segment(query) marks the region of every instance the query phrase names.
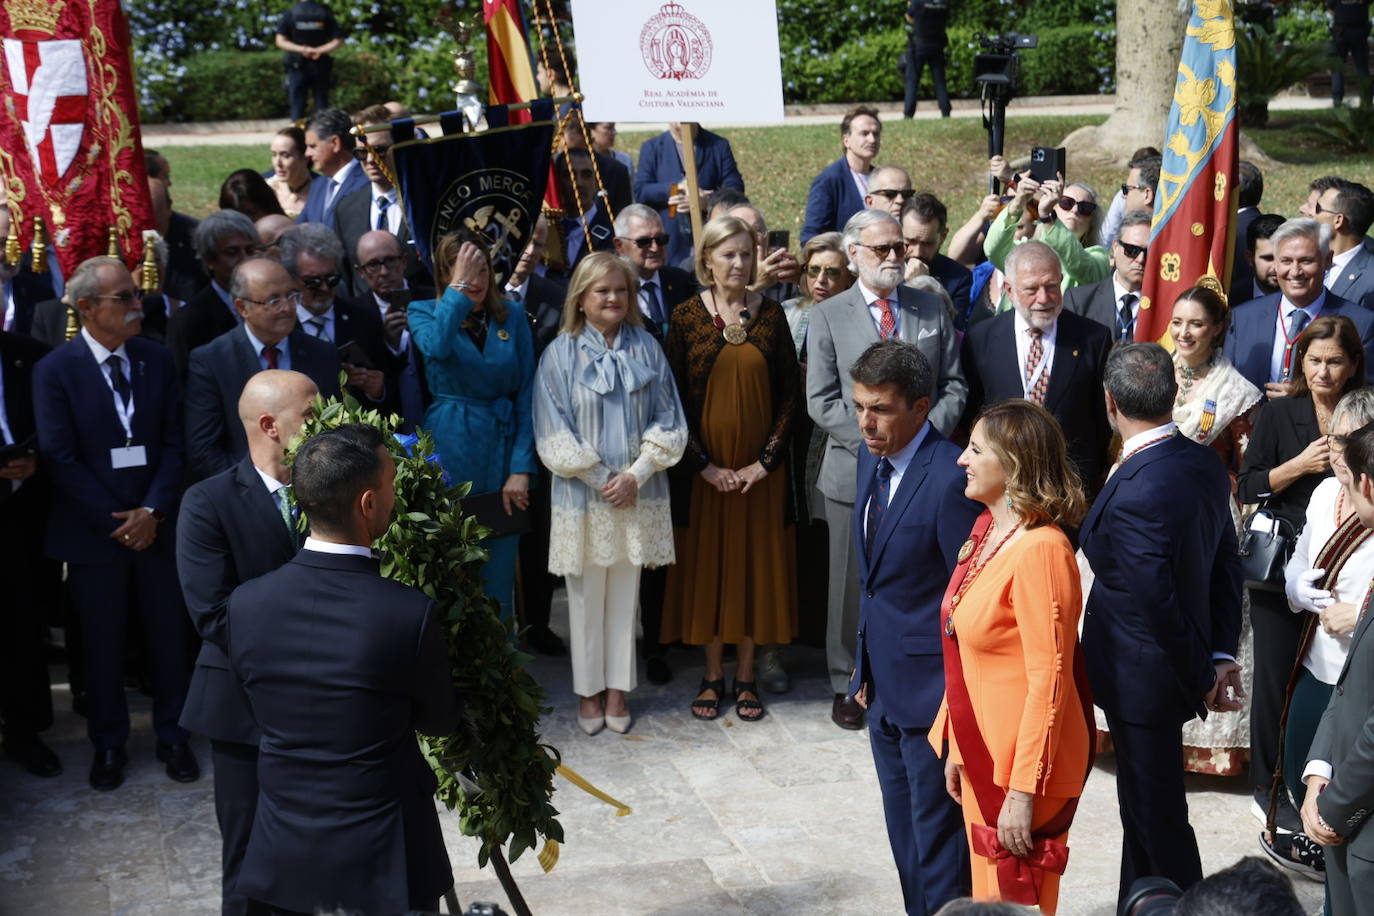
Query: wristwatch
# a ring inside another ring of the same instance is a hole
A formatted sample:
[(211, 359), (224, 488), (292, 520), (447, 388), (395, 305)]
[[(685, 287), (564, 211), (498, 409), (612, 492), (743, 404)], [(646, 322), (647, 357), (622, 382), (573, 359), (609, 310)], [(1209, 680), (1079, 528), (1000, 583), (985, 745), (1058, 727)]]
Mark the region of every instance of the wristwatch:
[(155, 521), (160, 522), (164, 520), (166, 516), (163, 511), (151, 507), (145, 506), (144, 508), (152, 517)]

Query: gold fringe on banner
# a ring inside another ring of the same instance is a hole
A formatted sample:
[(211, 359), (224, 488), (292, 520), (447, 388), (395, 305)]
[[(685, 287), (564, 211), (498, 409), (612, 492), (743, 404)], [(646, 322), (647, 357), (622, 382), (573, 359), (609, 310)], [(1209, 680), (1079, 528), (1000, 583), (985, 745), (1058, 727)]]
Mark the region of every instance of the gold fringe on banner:
[(625, 816), (633, 813), (631, 808), (608, 795), (594, 786), (582, 776), (561, 763), (556, 769), (556, 773), (562, 776), (574, 785), (593, 796), (617, 809), (616, 816)]
[(558, 841), (551, 839), (546, 840), (542, 850), (537, 857), (538, 862), (545, 873), (550, 872), (555, 866), (558, 860), (560, 847)]

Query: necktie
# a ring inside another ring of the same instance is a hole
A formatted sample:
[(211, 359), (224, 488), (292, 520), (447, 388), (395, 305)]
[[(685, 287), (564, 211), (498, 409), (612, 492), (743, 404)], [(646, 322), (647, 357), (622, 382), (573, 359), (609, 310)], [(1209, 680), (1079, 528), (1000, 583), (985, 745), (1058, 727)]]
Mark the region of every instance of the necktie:
[[(1032, 327), (1029, 331), (1031, 339), (1024, 371), (1025, 384), (1029, 387), (1027, 399), (1043, 406), (1045, 393), (1049, 382), (1049, 372), (1047, 366), (1036, 378), (1035, 374), (1044, 357), (1044, 344), (1042, 338), (1042, 331)], [(1036, 379), (1032, 385), (1032, 378)]]
[(131, 399), (131, 386), (123, 370), (123, 359), (119, 356), (113, 354), (107, 358), (106, 363), (110, 370), (112, 386), (126, 408), (129, 404)]
[(274, 346), (270, 347), (264, 347), (262, 351), (262, 355), (266, 362), (269, 369), (274, 370), (278, 368), (278, 362), (279, 348)]
[(1137, 294), (1129, 292), (1122, 296), (1119, 314), (1120, 341), (1129, 342), (1133, 336), (1133, 307), (1138, 297)]
[(275, 495), (280, 515), (294, 543), (297, 539), (298, 530), (296, 523), (297, 519), (296, 508), (289, 499), (290, 485), (286, 485), (277, 490)]
[(894, 335), (896, 327), (895, 317), (889, 300), (885, 298), (879, 298), (873, 302), (881, 311), (879, 326), (880, 339), (889, 339)]
[(1283, 380), (1291, 379), (1292, 369), (1291, 365), (1293, 352), (1298, 338), (1310, 320), (1307, 312), (1301, 309), (1295, 309), (1290, 315), (1283, 360)]
[(523, 304), (523, 297), (519, 289), (507, 287), (505, 291), (507, 300), (520, 304)]
[(640, 292), (648, 308), (648, 313), (651, 320), (661, 327), (667, 323), (665, 311), (663, 307), (659, 289), (657, 283), (651, 282), (643, 285)]
[(377, 230), (389, 230), (389, 225), (387, 210), (392, 202), (387, 196), (381, 196), (376, 199), (378, 214), (376, 224), (374, 228)]
[(865, 537), (865, 551), (871, 557), (874, 542), (889, 500), (890, 482), (893, 467), (886, 457), (879, 459), (875, 475), (875, 485), (867, 509)]
[(310, 326), (312, 335), (319, 339), (327, 340), (326, 333), (326, 321), (324, 317), (317, 316), (309, 319), (306, 323)]

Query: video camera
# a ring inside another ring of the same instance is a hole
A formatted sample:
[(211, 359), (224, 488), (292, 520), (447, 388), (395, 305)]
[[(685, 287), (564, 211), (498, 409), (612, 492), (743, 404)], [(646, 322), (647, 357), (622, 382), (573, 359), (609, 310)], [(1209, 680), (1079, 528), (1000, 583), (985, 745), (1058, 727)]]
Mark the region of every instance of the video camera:
[[(1037, 48), (1038, 36), (1013, 33), (990, 37), (978, 32), (975, 37), (984, 49), (974, 57), (974, 78), (980, 89), (983, 106), (983, 122), (989, 136), (989, 158), (1002, 155), (1005, 130), (1005, 114), (1007, 105), (1015, 95), (1020, 68), (1020, 50)], [(998, 181), (990, 178), (990, 193), (998, 193)]]

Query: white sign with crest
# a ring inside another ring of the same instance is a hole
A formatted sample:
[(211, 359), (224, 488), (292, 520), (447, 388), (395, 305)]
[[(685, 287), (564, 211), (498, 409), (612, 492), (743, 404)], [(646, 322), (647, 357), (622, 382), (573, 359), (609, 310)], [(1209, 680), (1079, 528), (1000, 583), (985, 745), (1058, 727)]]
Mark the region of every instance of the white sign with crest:
[(584, 115), (587, 121), (645, 122), (690, 121), (718, 123), (783, 121), (782, 83), (775, 2), (767, 0), (572, 0), (578, 66), (577, 83), (585, 96)]

